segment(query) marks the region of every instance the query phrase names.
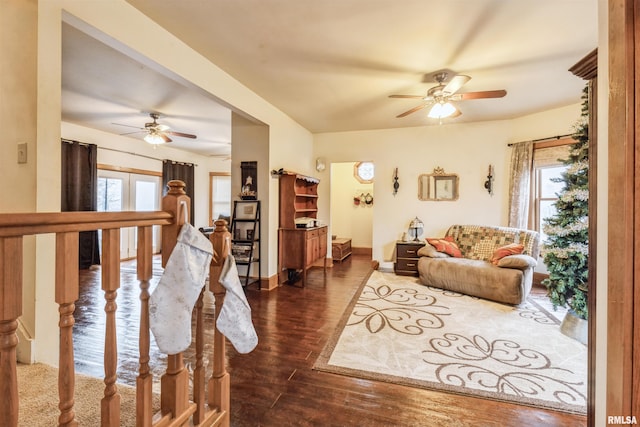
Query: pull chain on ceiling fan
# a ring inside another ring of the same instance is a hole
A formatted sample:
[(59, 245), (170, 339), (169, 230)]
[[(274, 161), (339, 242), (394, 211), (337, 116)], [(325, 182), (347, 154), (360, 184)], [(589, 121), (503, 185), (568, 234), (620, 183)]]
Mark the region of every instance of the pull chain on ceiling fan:
[(138, 131), (121, 134), (122, 135), (129, 135), (142, 132), (147, 132), (143, 139), (148, 143), (154, 145), (158, 145), (172, 142), (172, 139), (168, 135), (194, 139), (198, 137), (196, 135), (180, 132), (172, 131), (169, 126), (157, 123), (157, 121), (160, 117), (160, 113), (149, 113), (150, 117), (152, 118), (152, 122), (145, 123), (144, 128), (117, 123), (113, 123), (120, 126), (133, 127), (139, 129)]
[(465, 75), (456, 75), (445, 85), (444, 83), (447, 79), (448, 73), (444, 72), (436, 73), (434, 77), (438, 85), (429, 89), (426, 96), (414, 95), (390, 95), (389, 98), (399, 98), (422, 99), (424, 103), (402, 113), (395, 117), (401, 118), (420, 110), (428, 106), (431, 106), (427, 117), (440, 119), (448, 117), (458, 117), (463, 113), (450, 101), (457, 101), (488, 98), (500, 98), (506, 96), (506, 90), (479, 91), (479, 92), (456, 93), (472, 78)]

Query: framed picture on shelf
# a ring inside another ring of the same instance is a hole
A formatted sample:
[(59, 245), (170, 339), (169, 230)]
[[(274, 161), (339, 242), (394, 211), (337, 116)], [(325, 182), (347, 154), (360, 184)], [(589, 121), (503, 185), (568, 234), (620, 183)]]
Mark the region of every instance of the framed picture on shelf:
[(250, 229), (247, 229), (246, 232), (246, 239), (249, 240), (253, 240), (254, 234), (254, 230)]
[(243, 201), (237, 203), (236, 207), (237, 211), (235, 217), (238, 219), (256, 219), (257, 213), (257, 205), (258, 205), (257, 201)]

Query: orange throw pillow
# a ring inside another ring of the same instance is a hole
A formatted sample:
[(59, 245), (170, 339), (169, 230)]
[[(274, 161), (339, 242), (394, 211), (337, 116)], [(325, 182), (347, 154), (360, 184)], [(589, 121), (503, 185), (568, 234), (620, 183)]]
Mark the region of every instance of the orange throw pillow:
[(453, 257), (457, 257), (458, 258), (462, 257), (461, 251), (455, 242), (454, 242), (452, 237), (448, 236), (444, 238), (426, 238), (427, 242), (434, 247), (436, 251), (445, 253)]
[(495, 250), (492, 256), (491, 261), (492, 264), (497, 265), (499, 260), (507, 256), (511, 255), (522, 254), (524, 249), (524, 245), (520, 244), (513, 243), (508, 245), (501, 247)]

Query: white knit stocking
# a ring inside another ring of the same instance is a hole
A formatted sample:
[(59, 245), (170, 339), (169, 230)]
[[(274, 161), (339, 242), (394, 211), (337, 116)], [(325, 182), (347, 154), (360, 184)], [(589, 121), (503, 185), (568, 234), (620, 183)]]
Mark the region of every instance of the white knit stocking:
[(238, 352), (243, 354), (248, 353), (254, 349), (259, 341), (252, 322), (251, 315), (251, 309), (245, 295), (239, 278), (235, 260), (232, 255), (228, 255), (226, 259), (221, 272), (219, 281), (227, 291), (225, 297), (221, 311), (216, 323), (217, 328), (227, 337)]
[(149, 299), (150, 323), (150, 328), (156, 340), (159, 350), (166, 354), (177, 354), (187, 349), (191, 342), (191, 318), (194, 305), (204, 285), (208, 274), (213, 252), (212, 244), (206, 237), (187, 222), (182, 228), (179, 234), (177, 243), (168, 260), (163, 274), (158, 284)]

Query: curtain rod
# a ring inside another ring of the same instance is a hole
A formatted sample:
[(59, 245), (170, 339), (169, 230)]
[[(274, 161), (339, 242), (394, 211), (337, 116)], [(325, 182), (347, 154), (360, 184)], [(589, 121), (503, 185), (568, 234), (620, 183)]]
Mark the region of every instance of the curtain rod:
[[(150, 156), (145, 155), (127, 151), (116, 149), (97, 146), (98, 149), (110, 151), (137, 156), (145, 158), (162, 162), (169, 159), (161, 159)], [(87, 143), (69, 139), (61, 138), (64, 142), (74, 143), (87, 146), (92, 144)], [(173, 161), (173, 162), (187, 164), (192, 164), (196, 167), (199, 165), (193, 163)]]
[(524, 142), (530, 142), (534, 143), (538, 142), (554, 140), (554, 139), (557, 140), (568, 137), (571, 137), (575, 134), (565, 134), (563, 135), (557, 135), (557, 136), (541, 138), (528, 141), (522, 141), (514, 143), (508, 143), (507, 146), (510, 147), (517, 144)]

